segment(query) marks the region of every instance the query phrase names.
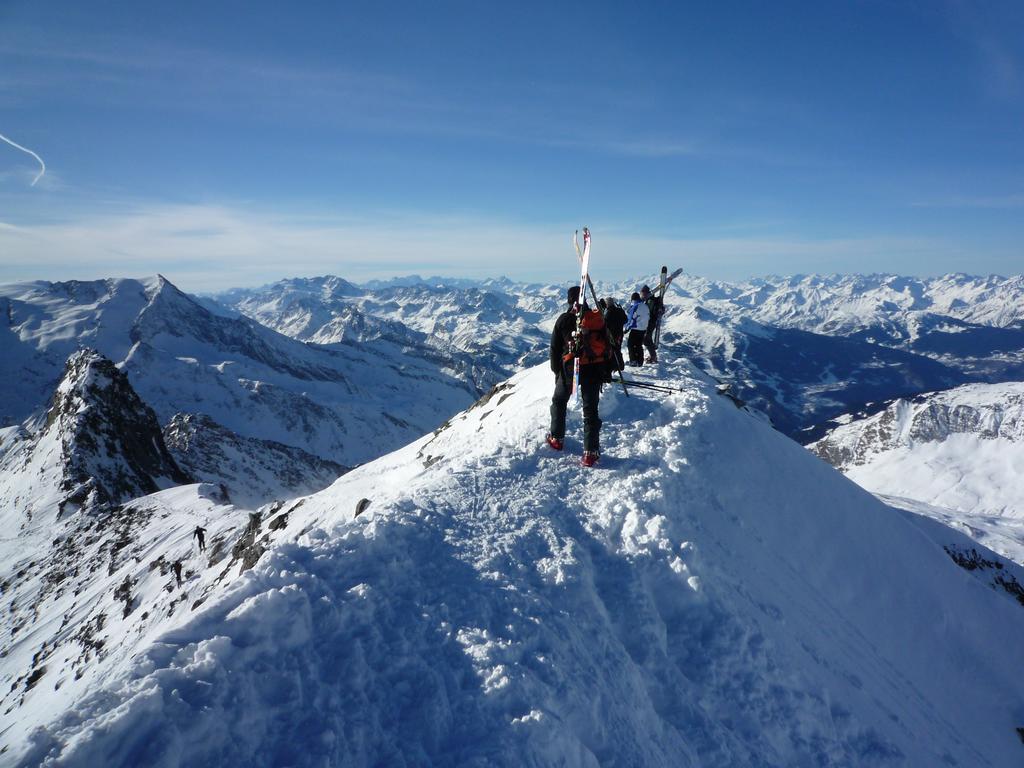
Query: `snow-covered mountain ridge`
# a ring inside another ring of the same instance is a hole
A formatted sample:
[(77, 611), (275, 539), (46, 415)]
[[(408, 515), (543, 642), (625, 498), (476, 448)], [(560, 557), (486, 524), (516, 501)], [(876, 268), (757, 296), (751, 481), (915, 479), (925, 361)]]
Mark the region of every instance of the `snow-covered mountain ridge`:
[(800, 275), (788, 277), (769, 276), (736, 283), (721, 282), (683, 276), (678, 282), (686, 293), (707, 303), (718, 302), (746, 309), (746, 313), (763, 323), (784, 327), (794, 327), (829, 335), (850, 335), (870, 327), (896, 329), (905, 333), (907, 320), (921, 313), (943, 316), (974, 324), (1002, 328), (1021, 323), (1024, 319), (1024, 276), (977, 276), (955, 273), (932, 278), (914, 277), (891, 274), (857, 275)]
[(444, 360), (425, 353), (418, 345), (379, 340), (328, 348), (291, 339), (246, 318), (214, 314), (160, 277), (150, 279), (55, 283), (41, 282), (0, 286), (0, 299), (6, 311), (0, 319), (0, 350), (6, 375), (0, 378), (0, 396), (7, 424), (17, 424), (47, 403), (70, 353), (83, 346), (94, 348), (115, 362), (128, 376), (134, 388), (165, 424), (176, 412), (201, 413), (243, 437), (280, 442), (348, 466), (376, 456), (426, 432), (479, 396), (476, 387)]
[[(190, 526), (216, 509), (218, 517), (209, 527), (219, 535), (233, 514), (216, 486), (177, 485), (191, 482), (165, 446), (154, 412), (141, 401), (113, 362), (87, 349), (71, 355), (46, 416), (0, 431), (0, 589), (4, 619), (0, 624), (0, 678), (3, 682), (0, 763), (8, 764), (18, 724), (47, 717), (102, 680), (112, 666), (127, 659), (151, 613), (182, 607), (180, 595), (168, 604), (163, 583), (174, 560), (187, 557)], [(177, 535), (178, 551), (163, 549), (159, 540), (165, 535)], [(148, 575), (148, 589), (138, 588)]]
[(255, 509), (268, 502), (303, 495), (326, 487), (349, 469), (345, 466), (317, 457), (298, 448), (273, 441), (241, 437), (203, 415), (178, 413), (163, 428), (163, 437), (170, 453), (178, 464), (196, 481), (222, 486), (233, 503), (246, 509)]
[(879, 453), (900, 448), (913, 448), (921, 444), (943, 442), (955, 435), (970, 435), (982, 440), (1003, 440), (1009, 442), (1024, 442), (1024, 383), (1003, 383), (999, 384), (969, 384), (946, 391), (934, 392), (896, 400), (872, 416), (856, 419), (837, 427), (825, 438), (808, 447), (841, 471), (868, 463)]
[(893, 499), (894, 503), (961, 529), (990, 548), (1020, 563), (1024, 560), (1024, 383), (969, 384), (951, 390), (895, 400), (871, 415), (853, 415), (808, 447), (866, 489)]
[(359, 344), (379, 338), (422, 347), (444, 360), (484, 391), (526, 364), (534, 364), (544, 358), (550, 326), (564, 303), (564, 289), (518, 284), (505, 280), (470, 281), (466, 280), (424, 281), (419, 278), (374, 283), (362, 289), (336, 276), (293, 278), (252, 290), (236, 289), (211, 296), (225, 306), (293, 338), (325, 345)]
[[(553, 380), (543, 366), (520, 373), (475, 406), (404, 448), (346, 474), (327, 490), (273, 509), (273, 532), (250, 570), (222, 581), (222, 568), (199, 570), (185, 590), (203, 590), (205, 602), (135, 636), (132, 654), (48, 717), (36, 705), (52, 683), (45, 673), (27, 693), (17, 735), (37, 723), (22, 765), (293, 764), (762, 766), (767, 765), (1018, 765), (1024, 750), (1015, 729), (1024, 726), (1024, 693), (1017, 683), (1024, 647), (1002, 640), (1024, 632), (1023, 607), (957, 565), (943, 547), (959, 534), (944, 531), (940, 540), (902, 513), (886, 507), (804, 450), (717, 394), (712, 383), (681, 362), (661, 366), (662, 380), (683, 390), (667, 398), (605, 391), (602, 460), (593, 471), (579, 467), (578, 423), (571, 422), (566, 454), (551, 452), (542, 441)], [(149, 576), (136, 586), (145, 593), (159, 577)]]
[[(731, 381), (741, 397), (770, 415), (779, 429), (805, 442), (821, 434), (807, 429), (870, 402), (952, 387), (970, 381), (1002, 381), (1024, 376), (1024, 333), (1018, 311), (1023, 279), (951, 275), (927, 280), (890, 275), (765, 278), (729, 284), (683, 274), (670, 286), (664, 341), (670, 354), (691, 356), (709, 374)], [(451, 359), (462, 353), (474, 362), (462, 374), (485, 386), (543, 358), (550, 329), (563, 304), (565, 287), (518, 284), (505, 279), (483, 281), (407, 278), (359, 287), (335, 277), (287, 279), (258, 289), (230, 291), (215, 297), (231, 308), (296, 338), (331, 344), (405, 335)], [(654, 276), (626, 282), (598, 283), (598, 292), (625, 301), (641, 282), (657, 285)]]
[(978, 277), (955, 273), (935, 278), (919, 278), (884, 274), (880, 275), (821, 275), (761, 278), (734, 284), (695, 279), (681, 279), (677, 289), (682, 295), (719, 314), (733, 318), (746, 317), (772, 327), (792, 329), (890, 347), (934, 359), (962, 373), (967, 379), (986, 382), (1024, 379), (1024, 277)]

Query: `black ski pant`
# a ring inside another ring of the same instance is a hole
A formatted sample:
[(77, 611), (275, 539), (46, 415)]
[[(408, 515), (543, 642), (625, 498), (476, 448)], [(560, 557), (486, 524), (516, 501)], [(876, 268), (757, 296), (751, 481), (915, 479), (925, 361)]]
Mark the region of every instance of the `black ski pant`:
[[(580, 386), (580, 394), (583, 407), (584, 435), (583, 440), (585, 452), (600, 452), (599, 436), (601, 423), (598, 410), (604, 366), (599, 364), (581, 365)], [(573, 377), (573, 370), (570, 364), (567, 370), (563, 369), (562, 373), (556, 376), (555, 388), (550, 409), (551, 420), (549, 433), (555, 438), (564, 439), (566, 427), (566, 416), (567, 406), (571, 396)]]
[(656, 348), (654, 342), (654, 326), (649, 326), (647, 330), (644, 332), (643, 341), (643, 345), (647, 350), (651, 358), (656, 358)]
[(614, 370), (618, 371), (622, 371), (624, 367), (624, 363), (621, 348), (623, 339), (622, 335), (612, 337), (612, 345), (611, 349), (614, 363)]
[(634, 329), (630, 331), (627, 344), (630, 362), (635, 364), (642, 365), (643, 361), (643, 344), (645, 337), (645, 331)]

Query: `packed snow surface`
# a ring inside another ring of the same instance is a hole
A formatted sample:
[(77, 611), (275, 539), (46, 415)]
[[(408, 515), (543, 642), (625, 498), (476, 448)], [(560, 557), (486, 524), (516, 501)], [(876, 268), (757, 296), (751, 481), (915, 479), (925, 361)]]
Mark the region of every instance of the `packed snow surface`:
[[(1020, 766), (1024, 751), (1015, 728), (1023, 727), (1024, 607), (959, 568), (927, 532), (716, 392), (713, 384), (684, 365), (663, 365), (658, 378), (682, 390), (670, 396), (605, 389), (602, 459), (594, 470), (580, 467), (580, 418), (572, 417), (564, 454), (543, 445), (553, 375), (543, 366), (523, 372), (430, 435), (345, 475), (325, 490), (285, 506), (286, 523), (254, 568), (228, 580), (157, 636), (143, 635), (104, 680), (63, 708), (31, 710), (39, 729), (17, 751), (21, 765), (97, 766), (179, 765), (840, 766)], [(189, 590), (214, 581), (200, 572)]]

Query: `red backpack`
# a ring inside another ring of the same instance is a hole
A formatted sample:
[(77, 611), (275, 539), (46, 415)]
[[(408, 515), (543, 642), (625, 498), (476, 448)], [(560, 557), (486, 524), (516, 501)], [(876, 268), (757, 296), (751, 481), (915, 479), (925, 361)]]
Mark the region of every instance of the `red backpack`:
[(604, 318), (599, 310), (591, 310), (584, 313), (580, 326), (580, 335), (577, 353), (581, 364), (605, 363), (609, 357), (609, 348)]

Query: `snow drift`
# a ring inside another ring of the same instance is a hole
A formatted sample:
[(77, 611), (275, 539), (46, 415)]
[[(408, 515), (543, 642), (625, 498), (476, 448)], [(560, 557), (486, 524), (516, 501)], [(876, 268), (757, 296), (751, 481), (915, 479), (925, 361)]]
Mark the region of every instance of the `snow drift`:
[[(918, 526), (725, 398), (700, 373), (665, 366), (663, 378), (683, 390), (667, 399), (605, 391), (602, 462), (593, 471), (580, 468), (572, 421), (565, 455), (542, 445), (552, 380), (543, 366), (516, 376), (430, 435), (345, 475), (329, 488), (277, 510), (282, 521), (255, 567), (222, 583), (192, 612), (137, 640), (136, 653), (85, 694), (59, 708), (33, 710), (40, 727), (17, 750), (18, 765), (226, 765), (835, 766), (1020, 765), (1024, 751), (1017, 729), (1023, 725), (1024, 607), (956, 565), (925, 527)], [(199, 573), (193, 588), (214, 584), (214, 573)]]

